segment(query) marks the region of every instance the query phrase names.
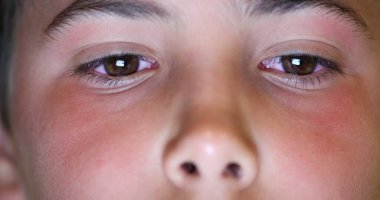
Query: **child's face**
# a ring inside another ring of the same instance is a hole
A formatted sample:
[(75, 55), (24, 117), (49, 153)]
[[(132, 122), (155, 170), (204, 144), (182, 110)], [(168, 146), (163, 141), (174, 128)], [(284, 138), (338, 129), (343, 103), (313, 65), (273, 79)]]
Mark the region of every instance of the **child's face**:
[(342, 0), (343, 5), (354, 9), (362, 18), (327, 1), (309, 5), (311, 1), (287, 10), (289, 3), (303, 1), (265, 0), (166, 0), (154, 1), (117, 0), (77, 1), (48, 28), (55, 16), (71, 5), (72, 1), (35, 0), (28, 3), (17, 33), (16, 61), (12, 77), (11, 104), (12, 137), (21, 176), (30, 199), (42, 200), (127, 199), (141, 200), (154, 199), (350, 199), (380, 199), (380, 193), (380, 40), (380, 10), (376, 1)]

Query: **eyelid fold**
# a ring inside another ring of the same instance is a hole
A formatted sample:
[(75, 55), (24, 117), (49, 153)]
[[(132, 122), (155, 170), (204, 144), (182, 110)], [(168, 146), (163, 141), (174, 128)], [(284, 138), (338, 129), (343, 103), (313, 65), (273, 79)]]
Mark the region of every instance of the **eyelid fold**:
[(143, 45), (132, 42), (119, 41), (121, 42), (110, 42), (85, 46), (78, 49), (73, 57), (71, 64), (74, 68), (82, 64), (90, 62), (103, 57), (117, 55), (124, 54), (128, 53), (129, 54), (144, 56), (148, 59), (155, 60), (161, 64), (162, 58), (156, 51), (155, 51)]
[(306, 55), (318, 57), (333, 61), (339, 63), (343, 58), (341, 51), (336, 47), (331, 44), (324, 42), (315, 40), (301, 39), (291, 40), (276, 43), (268, 47), (257, 52), (254, 57), (259, 59), (255, 62), (260, 62), (263, 60), (281, 56), (294, 55)]

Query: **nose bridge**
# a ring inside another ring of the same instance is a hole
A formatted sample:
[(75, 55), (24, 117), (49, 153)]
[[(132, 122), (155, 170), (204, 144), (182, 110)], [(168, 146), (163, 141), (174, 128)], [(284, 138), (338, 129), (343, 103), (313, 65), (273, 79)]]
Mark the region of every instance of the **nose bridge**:
[[(183, 74), (181, 74), (182, 82), (182, 109), (181, 113), (182, 119), (182, 132), (193, 133), (209, 132), (205, 130), (214, 130), (220, 134), (242, 133), (245, 132), (243, 112), (244, 106), (242, 99), (244, 99), (244, 88), (242, 79), (243, 75), (242, 65), (237, 45), (232, 42), (226, 42), (222, 44), (215, 44), (211, 45), (206, 42), (194, 47), (200, 49), (197, 54), (192, 57), (193, 62), (189, 62), (186, 66)], [(195, 131), (195, 129), (201, 129), (205, 131)], [(214, 43), (218, 41), (208, 41)]]
[[(180, 134), (188, 136), (192, 134), (211, 135), (217, 135), (220, 137), (233, 137), (230, 134), (234, 134), (239, 137), (246, 137), (248, 131), (243, 114), (244, 105), (243, 100), (243, 88), (238, 68), (241, 63), (230, 54), (222, 51), (216, 52), (216, 50), (209, 58), (200, 54), (198, 61), (188, 66), (191, 70), (186, 71), (182, 87), (182, 96), (181, 122)], [(204, 48), (205, 52), (212, 50)]]
[(198, 190), (204, 191), (207, 188), (225, 188), (227, 192), (231, 192), (245, 188), (251, 185), (256, 175), (257, 168), (255, 147), (247, 124), (243, 114), (244, 105), (240, 104), (240, 85), (238, 71), (231, 66), (221, 66), (221, 63), (226, 64), (233, 65), (234, 62), (228, 61), (225, 56), (224, 59), (207, 59), (195, 66), (191, 65), (193, 69), (201, 66), (206, 68), (199, 73), (199, 71), (187, 73), (183, 86), (182, 99), (178, 123), (178, 127), (173, 138), (169, 141), (165, 151), (164, 160), (166, 173), (169, 179), (178, 187), (183, 189)]
[[(177, 70), (176, 76), (181, 78), (183, 84), (181, 89), (187, 92), (186, 96), (186, 100), (193, 100), (199, 102), (206, 103), (206, 101), (212, 102), (225, 103), (236, 98), (241, 84), (242, 62), (242, 41), (240, 41), (234, 31), (230, 32), (224, 30), (230, 28), (223, 24), (215, 24), (215, 20), (209, 19), (203, 19), (202, 23), (207, 23), (209, 28), (195, 27), (189, 27), (187, 32), (184, 37), (183, 41), (189, 41), (183, 47), (180, 52), (183, 52), (178, 60), (180, 60), (178, 64), (181, 66), (181, 70)], [(201, 37), (193, 37), (198, 34)]]
[[(235, 55), (228, 51), (207, 47), (205, 47), (196, 55), (191, 58), (190, 64), (186, 64), (182, 72), (179, 76), (183, 80), (181, 90), (183, 91), (182, 96), (185, 107), (184, 110), (189, 110), (201, 112), (208, 109), (210, 110), (227, 112), (226, 111), (236, 110), (240, 105), (239, 103), (242, 93), (241, 66), (240, 59)], [(227, 45), (225, 49), (232, 48)], [(214, 53), (206, 53), (210, 51)]]
[[(207, 191), (215, 191), (215, 189), (221, 189), (230, 195), (239, 190), (245, 189), (252, 184), (256, 176), (257, 168), (256, 150), (244, 112), (243, 75), (241, 54), (239, 50), (240, 45), (234, 41), (224, 38), (221, 44), (217, 38), (194, 39), (192, 44), (187, 45), (188, 49), (181, 52), (189, 52), (182, 54), (178, 61), (181, 67), (173, 72), (179, 91), (180, 106), (177, 111), (176, 127), (166, 146), (163, 158), (165, 173), (170, 181), (179, 188), (208, 196)], [(213, 35), (208, 32), (204, 35)]]

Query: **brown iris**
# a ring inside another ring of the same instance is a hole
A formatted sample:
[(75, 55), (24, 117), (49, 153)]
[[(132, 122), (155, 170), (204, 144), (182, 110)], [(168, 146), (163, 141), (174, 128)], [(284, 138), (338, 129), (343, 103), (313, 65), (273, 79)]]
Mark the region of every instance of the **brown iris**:
[(104, 68), (108, 75), (113, 76), (123, 76), (130, 75), (137, 72), (139, 70), (140, 58), (139, 56), (133, 55), (125, 55), (121, 56), (114, 56), (107, 58), (104, 62)]
[(318, 64), (318, 58), (310, 56), (285, 56), (281, 57), (281, 62), (286, 73), (294, 74), (299, 75), (308, 75), (312, 74), (315, 70)]

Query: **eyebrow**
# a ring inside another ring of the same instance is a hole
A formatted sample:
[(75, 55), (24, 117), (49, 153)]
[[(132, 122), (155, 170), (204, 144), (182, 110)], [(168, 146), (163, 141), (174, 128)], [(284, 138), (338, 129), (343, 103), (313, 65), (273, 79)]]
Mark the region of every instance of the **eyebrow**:
[(87, 16), (93, 14), (104, 14), (121, 16), (126, 18), (137, 19), (159, 19), (164, 20), (169, 17), (169, 12), (157, 3), (151, 2), (146, 2), (135, 0), (76, 0), (53, 19), (53, 20), (46, 29), (45, 32), (50, 37), (53, 32), (58, 31), (65, 26), (70, 25), (70, 21), (74, 21), (80, 17)]
[[(133, 19), (158, 19), (165, 20), (171, 15), (166, 9), (155, 2), (146, 2), (139, 0), (76, 0), (53, 19), (53, 20), (45, 30), (45, 34), (52, 37), (52, 33), (58, 31), (65, 26), (70, 25), (70, 21), (74, 21), (80, 17), (87, 16), (93, 14), (102, 14), (115, 15)], [(254, 0), (243, 0), (248, 2), (246, 11), (249, 16), (262, 15), (281, 15), (309, 8), (316, 9), (321, 9), (335, 15), (340, 18), (348, 21), (356, 27), (359, 32), (368, 33), (368, 26), (363, 18), (352, 8), (336, 0)]]
[(347, 21), (354, 25), (360, 32), (368, 32), (368, 26), (362, 16), (351, 7), (345, 4), (340, 1), (334, 0), (263, 0), (257, 1), (248, 0), (248, 9), (246, 10), (250, 16), (259, 15), (281, 15), (293, 12), (310, 8), (313, 9), (320, 9), (326, 11), (327, 13), (336, 15), (337, 17)]

